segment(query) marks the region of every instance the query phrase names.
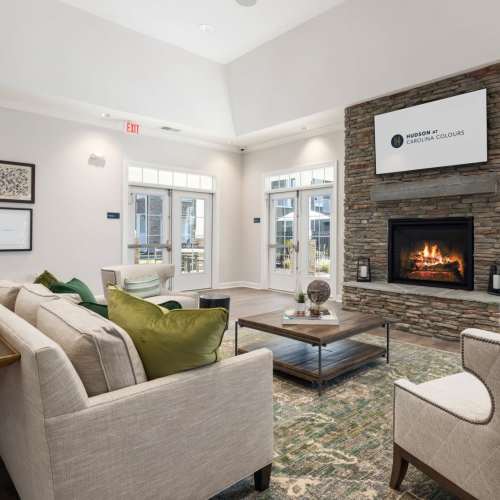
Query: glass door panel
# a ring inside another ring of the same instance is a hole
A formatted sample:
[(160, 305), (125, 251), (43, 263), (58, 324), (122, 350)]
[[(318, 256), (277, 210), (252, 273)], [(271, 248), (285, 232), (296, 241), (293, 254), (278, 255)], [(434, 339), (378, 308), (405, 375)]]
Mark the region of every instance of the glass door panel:
[(169, 246), (168, 235), (168, 193), (164, 191), (131, 189), (129, 203), (130, 212), (129, 221), (129, 227), (128, 262), (137, 264), (169, 262), (168, 250)]
[(270, 240), (269, 251), (270, 273), (269, 286), (274, 289), (291, 291), (295, 290), (296, 285), (297, 249), (297, 198), (296, 193), (281, 193), (270, 196), (269, 208), (270, 214)]
[(301, 286), (305, 289), (313, 279), (324, 279), (330, 282), (333, 291), (332, 269), (333, 263), (332, 255), (333, 241), (333, 213), (332, 206), (333, 194), (331, 189), (318, 189), (300, 191), (300, 202), (301, 208), (300, 241), (303, 242), (299, 268)]
[(173, 227), (173, 247), (174, 263), (176, 267), (176, 276), (174, 280), (174, 289), (179, 290), (186, 290), (210, 288), (212, 279), (211, 274), (211, 251), (212, 229), (211, 205), (212, 197), (208, 194), (180, 192), (175, 191), (173, 195), (173, 209), (172, 213)]

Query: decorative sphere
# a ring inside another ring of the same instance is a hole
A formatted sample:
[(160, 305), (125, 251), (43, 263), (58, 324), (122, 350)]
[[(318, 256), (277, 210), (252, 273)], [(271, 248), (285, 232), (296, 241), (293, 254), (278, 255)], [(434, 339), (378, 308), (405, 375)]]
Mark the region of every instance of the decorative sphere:
[(322, 280), (313, 280), (309, 285), (307, 289), (307, 294), (312, 303), (318, 308), (322, 304), (327, 301), (330, 297), (331, 291), (330, 285), (326, 281)]

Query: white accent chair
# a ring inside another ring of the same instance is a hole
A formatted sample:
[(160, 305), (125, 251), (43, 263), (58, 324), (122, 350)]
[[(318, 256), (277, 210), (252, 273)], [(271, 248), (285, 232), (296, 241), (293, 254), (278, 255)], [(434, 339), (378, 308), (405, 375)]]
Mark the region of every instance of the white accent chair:
[(462, 499), (488, 499), (499, 498), (500, 486), (500, 410), (496, 406), (500, 401), (500, 334), (470, 328), (461, 334), (463, 372), (426, 383), (416, 385), (406, 380), (395, 381), (394, 406), (394, 448), (393, 469), (390, 485), (398, 490), (410, 463), (437, 481), (445, 489)]
[(199, 308), (199, 295), (195, 292), (172, 292), (168, 287), (168, 281), (175, 276), (175, 266), (170, 264), (134, 264), (132, 265), (122, 265), (106, 267), (101, 270), (102, 281), (105, 297), (107, 293), (107, 286), (111, 284), (124, 288), (126, 279), (138, 279), (143, 277), (156, 275), (159, 277), (161, 286), (161, 295), (144, 299), (155, 304), (161, 304), (170, 300), (174, 300), (180, 303), (183, 308), (190, 309)]

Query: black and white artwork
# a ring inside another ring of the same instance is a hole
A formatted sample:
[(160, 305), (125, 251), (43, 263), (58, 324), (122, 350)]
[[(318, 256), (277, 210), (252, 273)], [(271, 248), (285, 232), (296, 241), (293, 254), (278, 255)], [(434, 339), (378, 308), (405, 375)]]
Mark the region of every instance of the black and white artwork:
[(35, 165), (31, 164), (5, 161), (0, 161), (0, 202), (21, 203), (34, 203), (35, 199)]
[(0, 207), (0, 252), (21, 251), (32, 251), (32, 224), (33, 214), (32, 209), (24, 208), (12, 208)]

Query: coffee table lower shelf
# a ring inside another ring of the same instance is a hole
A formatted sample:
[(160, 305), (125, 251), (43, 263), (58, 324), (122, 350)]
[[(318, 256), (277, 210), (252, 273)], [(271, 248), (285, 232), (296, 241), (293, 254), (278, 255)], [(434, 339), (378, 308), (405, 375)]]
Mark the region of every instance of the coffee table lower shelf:
[(274, 360), (274, 370), (294, 376), (300, 379), (318, 384), (320, 393), (322, 384), (342, 374), (360, 367), (369, 362), (386, 355), (386, 349), (378, 346), (349, 339), (340, 340), (321, 348), (321, 356), (318, 346), (283, 338), (279, 338), (266, 341), (253, 342), (238, 348), (238, 355), (262, 348), (268, 348), (273, 352)]

